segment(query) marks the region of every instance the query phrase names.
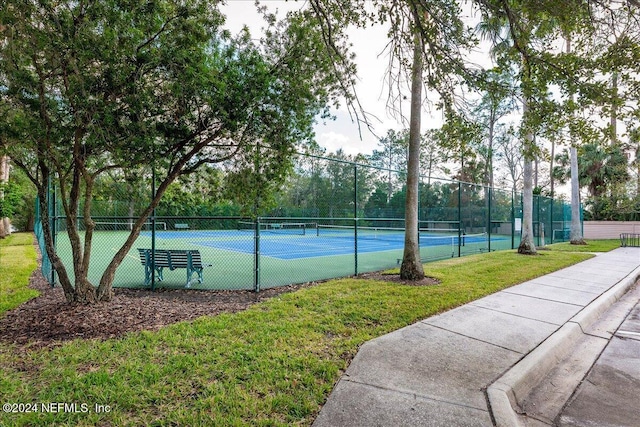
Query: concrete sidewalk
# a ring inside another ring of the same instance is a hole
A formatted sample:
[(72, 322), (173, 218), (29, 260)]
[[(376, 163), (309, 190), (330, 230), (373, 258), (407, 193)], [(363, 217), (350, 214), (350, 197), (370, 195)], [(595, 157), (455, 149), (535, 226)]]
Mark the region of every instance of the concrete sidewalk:
[[(525, 387), (536, 387), (536, 377), (543, 378), (563, 356), (576, 339), (571, 334), (581, 333), (595, 322), (633, 285), (640, 275), (640, 248), (620, 248), (576, 265), (510, 288), (439, 315), (424, 320), (364, 344), (335, 388), (314, 423), (314, 427), (361, 426), (447, 426), (544, 425), (537, 421), (530, 423), (516, 412)], [(618, 326), (629, 313), (618, 309)]]

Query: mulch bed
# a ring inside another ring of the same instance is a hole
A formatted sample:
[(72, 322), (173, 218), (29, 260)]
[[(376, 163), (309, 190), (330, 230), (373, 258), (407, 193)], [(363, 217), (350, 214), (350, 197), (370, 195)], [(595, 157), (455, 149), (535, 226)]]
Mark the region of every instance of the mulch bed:
[(225, 312), (231, 313), (243, 310), (256, 303), (280, 294), (293, 291), (310, 284), (280, 287), (264, 290), (258, 293), (245, 291), (156, 290), (156, 291), (114, 288), (114, 299), (107, 303), (97, 303), (92, 305), (67, 303), (61, 287), (51, 288), (38, 269), (30, 278), (30, 287), (41, 292), (39, 296), (6, 313), (0, 320), (0, 341), (30, 348), (51, 347), (73, 339), (108, 339), (122, 336), (127, 333), (144, 330), (156, 330), (176, 322), (192, 320), (205, 315), (214, 315)]
[(372, 273), (364, 273), (356, 277), (359, 278), (373, 280), (378, 280), (390, 282), (398, 283), (409, 286), (433, 286), (439, 284), (440, 280), (427, 276), (422, 279), (418, 281), (411, 281), (400, 278), (400, 274), (383, 274), (379, 272), (374, 272)]
[[(108, 339), (122, 336), (129, 332), (145, 330), (156, 330), (176, 322), (193, 320), (204, 315), (216, 315), (224, 312), (231, 313), (247, 309), (253, 304), (278, 295), (316, 284), (316, 282), (267, 289), (257, 293), (250, 291), (224, 291), (170, 290), (160, 289), (155, 291), (136, 289), (114, 289), (114, 299), (107, 303), (97, 303), (92, 305), (67, 303), (61, 287), (51, 288), (40, 272), (39, 267), (30, 278), (30, 287), (41, 292), (39, 296), (6, 313), (0, 320), (0, 341), (19, 345), (24, 348), (32, 348), (52, 347), (73, 339)], [(365, 273), (357, 278), (389, 281), (415, 286), (429, 286), (439, 283), (435, 279), (427, 277), (421, 281), (415, 282), (401, 280), (398, 275), (391, 275), (376, 273)]]

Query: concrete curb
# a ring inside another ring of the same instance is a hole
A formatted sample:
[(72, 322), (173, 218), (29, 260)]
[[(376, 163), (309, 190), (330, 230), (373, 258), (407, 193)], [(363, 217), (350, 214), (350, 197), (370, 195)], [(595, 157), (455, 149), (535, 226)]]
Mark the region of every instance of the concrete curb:
[(525, 427), (525, 416), (519, 413), (519, 403), (561, 360), (567, 356), (578, 340), (591, 325), (629, 290), (640, 278), (640, 266), (614, 285), (584, 308), (492, 384), (487, 389), (490, 410), (494, 418), (497, 427)]

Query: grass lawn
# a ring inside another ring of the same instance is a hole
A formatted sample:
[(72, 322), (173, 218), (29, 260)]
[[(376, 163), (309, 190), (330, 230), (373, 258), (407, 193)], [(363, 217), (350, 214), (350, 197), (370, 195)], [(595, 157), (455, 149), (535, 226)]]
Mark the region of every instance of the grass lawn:
[(19, 233), (11, 235), (4, 239), (0, 239), (0, 316), (6, 311), (14, 308), (34, 297), (38, 296), (38, 292), (27, 287), (29, 278), (36, 266), (36, 253), (33, 244), (33, 235), (29, 233)]
[(142, 332), (107, 341), (74, 341), (53, 349), (19, 351), (11, 346), (0, 344), (0, 401), (20, 403), (59, 402), (78, 405), (56, 413), (0, 414), (0, 425), (55, 425), (110, 426), (169, 425), (173, 426), (310, 425), (350, 360), (365, 341), (513, 285), (589, 258), (588, 254), (553, 249), (536, 256), (521, 256), (512, 251), (495, 252), (425, 264), (426, 273), (442, 281), (438, 286), (418, 287), (379, 281), (348, 278), (334, 280), (268, 300), (239, 313), (220, 315), (177, 324), (156, 332)]
[(607, 252), (620, 247), (620, 239), (608, 239), (606, 240), (592, 240), (586, 241), (587, 245), (572, 245), (568, 242), (560, 243), (549, 245), (546, 247), (552, 250), (570, 251), (577, 252)]

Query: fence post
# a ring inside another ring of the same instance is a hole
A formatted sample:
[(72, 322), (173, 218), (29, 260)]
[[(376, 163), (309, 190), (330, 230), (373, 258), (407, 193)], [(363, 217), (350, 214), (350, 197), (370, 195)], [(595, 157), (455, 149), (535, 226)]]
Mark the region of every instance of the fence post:
[[(48, 212), (51, 223), (51, 232), (52, 242), (54, 249), (57, 253), (57, 209), (56, 190), (55, 183), (51, 181), (51, 177), (49, 177), (49, 182), (50, 186), (49, 195), (50, 196), (49, 201)], [(51, 287), (55, 287), (56, 275), (56, 271), (51, 264), (51, 277), (50, 279)]]
[(487, 214), (488, 220), (488, 252), (491, 252), (491, 231), (492, 225), (491, 216), (492, 202), (491, 204), (492, 192), (492, 188), (490, 187), (485, 187), (489, 190), (487, 191), (488, 195), (488, 210)]
[(551, 228), (550, 230), (551, 234), (551, 238), (550, 243), (553, 244), (554, 242), (554, 215), (554, 198), (552, 197), (550, 201), (550, 222)]
[(565, 237), (566, 221), (566, 215), (567, 207), (565, 202), (563, 200), (562, 205), (562, 241), (564, 242), (566, 241)]
[(254, 230), (254, 291), (259, 293), (260, 289), (260, 217), (256, 217), (255, 225)]
[(358, 178), (357, 166), (358, 165), (354, 164), (354, 274), (358, 276), (358, 201), (358, 186), (357, 182)]
[[(156, 249), (156, 235), (155, 231), (156, 215), (156, 211), (155, 206), (152, 211), (151, 218), (151, 291), (155, 291), (156, 273), (155, 261)], [(151, 198), (152, 204), (156, 194), (156, 181), (155, 158), (155, 149), (154, 151), (153, 156), (152, 173)]]
[(541, 224), (542, 224), (540, 216), (540, 208), (541, 202), (540, 200), (541, 196), (537, 195), (536, 197), (535, 195), (537, 202), (537, 207), (536, 212), (538, 227), (538, 242), (537, 247), (541, 246), (540, 240), (541, 236)]
[(512, 189), (511, 202), (511, 249), (515, 249), (515, 190)]
[(461, 183), (462, 182), (458, 181), (458, 257), (461, 257), (461, 251), (462, 229), (462, 216), (461, 212), (462, 194), (461, 195), (462, 188)]

